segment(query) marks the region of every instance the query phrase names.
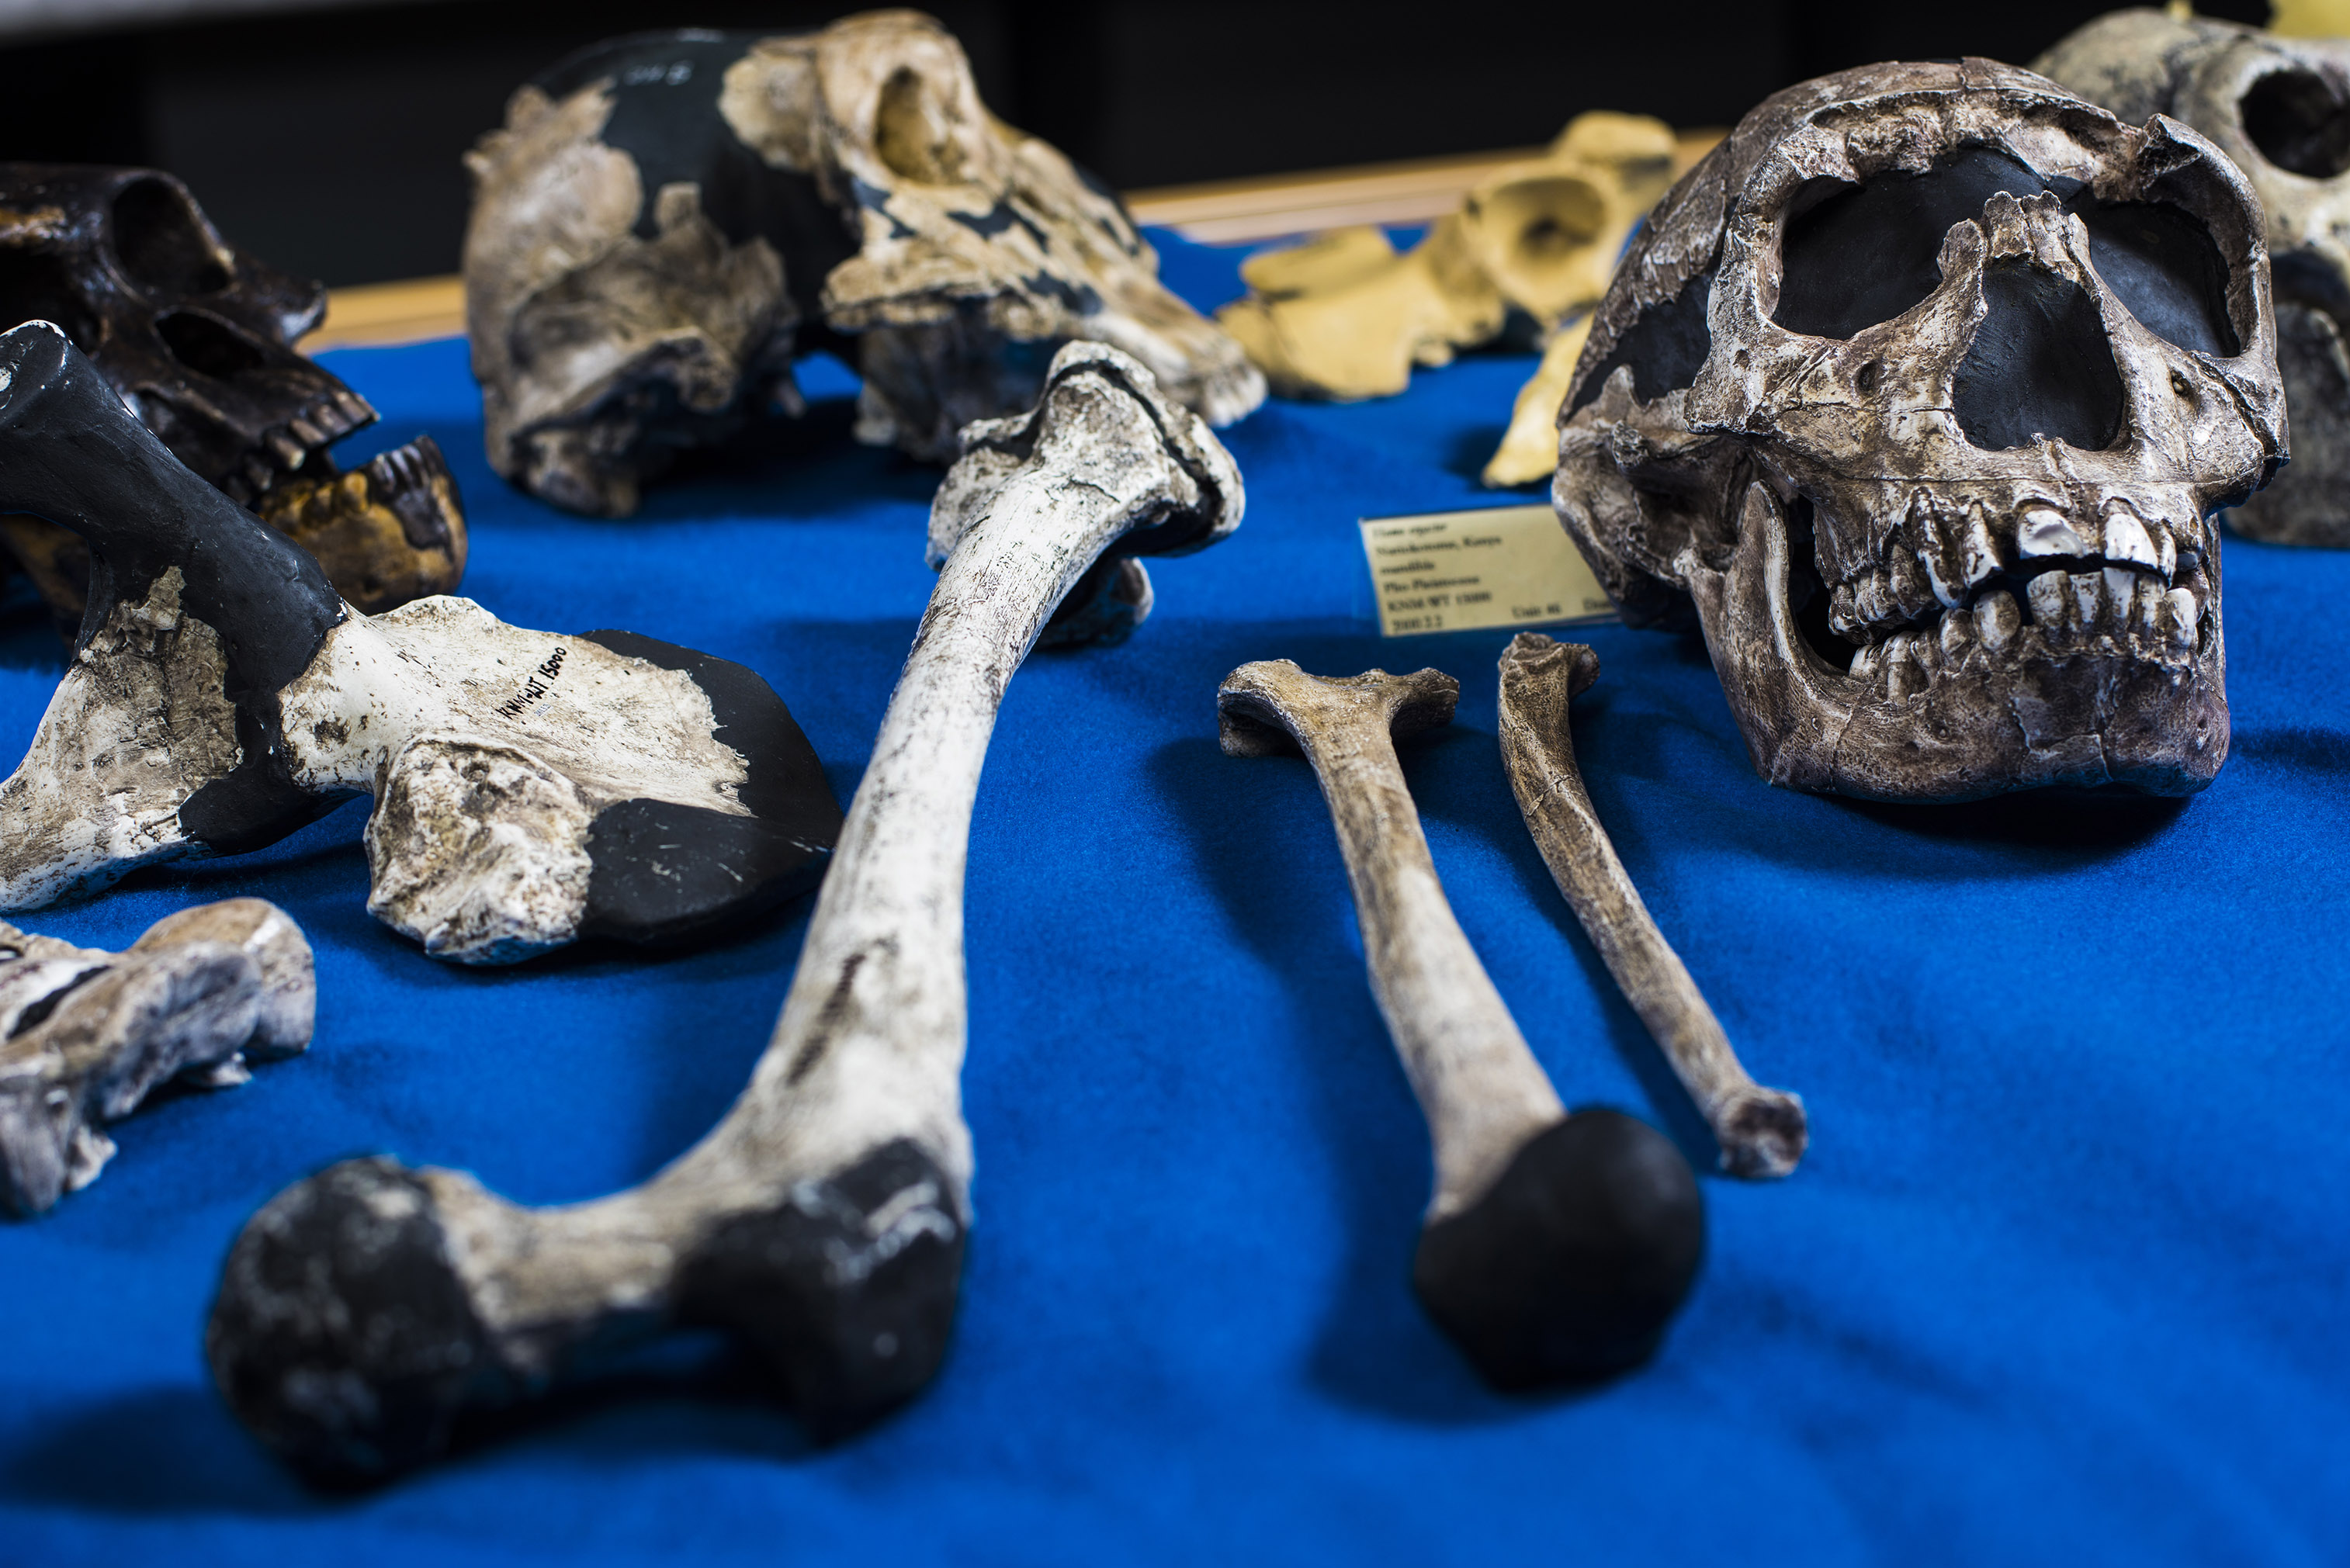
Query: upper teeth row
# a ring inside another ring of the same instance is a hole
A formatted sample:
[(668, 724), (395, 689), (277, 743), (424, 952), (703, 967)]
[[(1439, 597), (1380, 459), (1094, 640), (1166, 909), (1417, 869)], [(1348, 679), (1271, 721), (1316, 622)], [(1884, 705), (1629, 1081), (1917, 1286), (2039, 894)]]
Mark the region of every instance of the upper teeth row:
[(2075, 518), (2047, 505), (2026, 507), (2016, 516), (2010, 560), (1980, 507), (1922, 518), (1925, 548), (1897, 551), (1891, 562), (1856, 575), (1836, 587), (1831, 598), (1830, 621), (1837, 634), (1854, 640), (1872, 640), (1866, 633), (1928, 619), (1940, 609), (1963, 604), (1975, 588), (2012, 566), (2048, 558), (2097, 560), (2151, 571), (2167, 586), (2176, 573), (2178, 549), (2171, 525), (2144, 519), (2125, 501), (2116, 498), (2098, 519)]

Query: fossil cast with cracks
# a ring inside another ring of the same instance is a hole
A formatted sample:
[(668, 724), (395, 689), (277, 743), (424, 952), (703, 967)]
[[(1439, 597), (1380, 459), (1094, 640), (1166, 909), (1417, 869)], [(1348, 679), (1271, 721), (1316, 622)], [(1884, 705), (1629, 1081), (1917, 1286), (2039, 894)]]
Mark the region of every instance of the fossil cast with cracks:
[(2274, 281), (2279, 359), (2290, 410), (2293, 460), (2273, 483), (2229, 515), (2230, 526), (2249, 536), (2279, 543), (2350, 546), (2350, 38), (2290, 37), (2204, 16), (2179, 18), (2157, 10), (2124, 10), (2098, 18), (2068, 36), (2035, 62), (2033, 67), (2132, 123), (2160, 112), (2184, 122), (2211, 140), (2249, 178), (2265, 213)]
[(1159, 283), (1157, 258), (1115, 196), (1045, 142), (1003, 125), (983, 105), (963, 49), (937, 21), (911, 11), (878, 11), (797, 35), (682, 30), (608, 40), (563, 60), (514, 94), (504, 123), (467, 158), (475, 190), (464, 254), (469, 327), (492, 466), (536, 495), (577, 512), (622, 515), (678, 451), (712, 441), (769, 407), (798, 410), (793, 358), (830, 348), (860, 369), (858, 439), (944, 462), (963, 423), (1032, 407), (1051, 350), (1072, 338), (1112, 343), (1149, 368), (1167, 394), (1222, 425), (1260, 403), (1264, 383), (1232, 339)]
[(674, 1325), (713, 1325), (734, 1333), (778, 1372), (805, 1419), (825, 1436), (849, 1430), (918, 1391), (941, 1365), (958, 1290), (973, 1160), (958, 1088), (965, 1040), (962, 895), (969, 826), (984, 753), (1004, 690), (1057, 602), (1108, 556), (1186, 552), (1218, 541), (1241, 521), (1240, 476), (1201, 421), (1159, 391), (1147, 369), (1112, 348), (1081, 342), (1055, 355), (1038, 409), (1015, 419), (973, 424), (933, 506), (931, 544), (943, 568), (884, 717), (770, 1044), (734, 1108), (702, 1141), (639, 1188), (589, 1203), (538, 1210), (506, 1202), (463, 1174), (373, 1158), (338, 1165), (286, 1190), (253, 1218), (229, 1255), (206, 1343), (216, 1379), (238, 1417), (290, 1463), (317, 1480), (363, 1480), (430, 1458), (463, 1408), (527, 1398), (597, 1355)]
[(135, 867), (192, 855), (237, 854), (275, 841), (356, 794), (376, 798), (367, 828), (371, 912), (442, 958), (506, 962), (588, 934), (663, 940), (752, 911), (809, 886), (820, 873), (839, 816), (817, 761), (774, 691), (741, 666), (622, 631), (564, 637), (505, 625), (469, 600), (437, 596), (370, 618), (338, 598), (317, 562), (178, 463), (58, 330), (38, 321), (0, 335), (0, 506), (72, 529), (91, 551), (91, 598), (74, 652), (23, 762), (0, 786), (0, 907), (21, 909), (112, 881)]
[[(466, 563), (467, 534), (453, 479), (429, 435), (341, 472), (328, 449), (376, 420), (375, 410), (328, 369), (294, 350), (294, 342), (318, 324), (328, 304), (322, 285), (288, 275), (224, 242), (180, 181), (151, 169), (0, 162), (0, 328), (45, 318), (63, 328), (116, 391), (182, 462), (317, 556), (343, 597), (371, 613), (457, 587)], [(87, 549), (77, 535), (28, 517), (0, 517), (0, 538), (68, 628), (81, 618), (89, 571)]]
[(1395, 749), (1395, 739), (1451, 722), (1459, 683), (1433, 669), (1400, 677), (1379, 670), (1347, 678), (1313, 677), (1289, 659), (1246, 664), (1225, 677), (1217, 693), (1222, 747), (1235, 757), (1303, 751), (1331, 811), (1359, 919), (1373, 992), (1431, 1133), (1436, 1180), (1413, 1264), (1413, 1285), (1431, 1315), (1495, 1386), (1519, 1388), (1604, 1378), (1648, 1358), (1693, 1281), (1704, 1243), (1703, 1201), (1690, 1167), (1669, 1140), (1636, 1118), (1601, 1107), (1568, 1114), (1455, 919), (1438, 877)]
[(2132, 128), (2038, 76), (1985, 60), (1873, 66), (1790, 88), (1758, 107), (1653, 214), (1600, 308), (1563, 418), (1555, 504), (1607, 590), (1632, 624), (1700, 627), (1758, 772), (1788, 787), (1888, 799), (1960, 800), (2027, 786), (2124, 784), (2154, 794), (2188, 794), (2210, 781), (2229, 750), (2215, 511), (2256, 491), (2285, 458), (2285, 420), (2261, 212), (2242, 176), (2199, 135), (2161, 116)]
[(297, 925), (282, 910), (261, 899), (239, 898), (191, 908), (156, 922), (121, 954), (82, 948), (0, 923), (0, 1211), (36, 1214), (94, 1180), (117, 1150), (104, 1127), (129, 1116), (151, 1089), (173, 1079), (208, 1088), (234, 1087), (249, 1080), (248, 1062), (275, 1060), (303, 1052), (311, 1038), (315, 1004), (313, 955)]

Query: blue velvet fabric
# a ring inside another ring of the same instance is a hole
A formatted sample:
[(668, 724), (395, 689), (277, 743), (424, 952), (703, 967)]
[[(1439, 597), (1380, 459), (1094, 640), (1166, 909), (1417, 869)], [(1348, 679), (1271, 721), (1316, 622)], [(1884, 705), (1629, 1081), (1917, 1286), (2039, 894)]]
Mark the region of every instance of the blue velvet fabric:
[[(1710, 1257), (1656, 1364), (1596, 1393), (1534, 1399), (1488, 1394), (1415, 1307), (1406, 1273), (1430, 1176), (1425, 1132), (1372, 1005), (1333, 833), (1305, 763), (1221, 755), (1212, 692), (1232, 666), (1283, 656), (1326, 673), (1436, 664), (1463, 682), (1457, 722), (1406, 749), (1405, 766), (1457, 913), (1564, 1096), (1644, 1113), (1703, 1159), (1703, 1133), (1544, 874), (1495, 754), (1494, 631), (1382, 643), (1371, 620), (1357, 515), (1503, 502), (1474, 482), (1532, 358), (1494, 355), (1421, 374), (1406, 397), (1352, 408), (1274, 403), (1225, 435), (1248, 481), (1247, 522), (1215, 550), (1155, 566), (1158, 612), (1123, 648), (1034, 658), (1011, 688), (979, 798), (970, 859), (968, 1113), (978, 1148), (975, 1230), (951, 1358), (926, 1397), (856, 1441), (815, 1450), (714, 1341), (675, 1340), (536, 1415), (477, 1426), (448, 1463), (356, 1500), (309, 1496), (243, 1436), (210, 1389), (198, 1345), (220, 1258), (244, 1219), (292, 1179), (368, 1150), (468, 1168), (517, 1200), (579, 1200), (640, 1180), (702, 1135), (746, 1081), (793, 970), (806, 905), (681, 956), (588, 947), (505, 971), (440, 965), (367, 917), (359, 803), (263, 854), (140, 875), (98, 899), (23, 917), (35, 929), (110, 947), (190, 902), (254, 893), (289, 908), (317, 948), (320, 1004), (314, 1048), (231, 1092), (170, 1096), (116, 1128), (122, 1151), (98, 1183), (37, 1220), (0, 1227), (0, 1562), (1007, 1563), (2340, 1563), (2350, 1560), (2350, 1241), (2345, 1220), (2350, 836), (2350, 556), (2228, 543), (2225, 603), (2235, 753), (2211, 788), (2188, 804), (2030, 796), (1954, 809), (1873, 806), (1775, 792), (1754, 776), (1700, 644), (1611, 627), (1584, 631), (1604, 664), (1575, 722), (1588, 786), (1635, 879), (1757, 1076), (1805, 1096), (1813, 1152), (1783, 1185), (1709, 1180)], [(627, 523), (573, 519), (518, 495), (488, 472), (462, 344), (329, 355), (384, 414), (379, 445), (432, 431), (458, 471), (474, 530), (465, 591), (510, 621), (554, 629), (625, 627), (745, 662), (785, 694), (847, 800), (931, 582), (920, 546), (933, 472), (850, 442), (846, 372), (817, 365), (811, 419), (768, 447), (681, 472)], [(0, 749), (22, 749), (62, 667), (47, 628), (23, 606), (0, 628)], [(1236, 293), (1234, 255), (1164, 240), (1169, 276), (1203, 306)]]

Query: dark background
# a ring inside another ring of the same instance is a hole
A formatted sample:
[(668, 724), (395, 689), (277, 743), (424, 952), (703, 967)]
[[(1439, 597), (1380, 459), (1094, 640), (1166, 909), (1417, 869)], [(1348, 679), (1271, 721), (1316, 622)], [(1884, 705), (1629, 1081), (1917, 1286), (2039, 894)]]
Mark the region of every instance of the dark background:
[[(2022, 62), (2107, 6), (2090, 0), (1991, 0), (1945, 8), (1849, 0), (1823, 4), (1685, 0), (1674, 5), (1527, 5), (1521, 0), (1452, 0), (1440, 6), (1388, 0), (941, 0), (929, 7), (962, 37), (992, 109), (1048, 139), (1120, 188), (1133, 188), (1540, 143), (1586, 108), (1648, 111), (1683, 126), (1730, 123), (1767, 93), (1793, 81), (1877, 59), (1977, 54)], [(573, 48), (615, 33), (679, 26), (789, 29), (825, 23), (842, 6), (737, 0), (444, 0), (118, 31), (0, 49), (0, 157), (153, 164), (179, 173), (231, 239), (278, 265), (342, 285), (455, 271), (467, 198), (460, 154), (501, 119), (511, 88)], [(2261, 22), (2263, 0), (2227, 0), (2206, 12)]]

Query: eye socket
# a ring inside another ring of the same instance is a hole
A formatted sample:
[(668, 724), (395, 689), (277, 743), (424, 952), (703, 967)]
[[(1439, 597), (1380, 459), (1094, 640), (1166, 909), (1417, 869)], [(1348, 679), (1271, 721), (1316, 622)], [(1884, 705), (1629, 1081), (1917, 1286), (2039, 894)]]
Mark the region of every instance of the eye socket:
[(214, 249), (199, 214), (183, 191), (163, 180), (149, 178), (124, 186), (113, 202), (111, 236), (117, 260), (123, 272), (143, 289), (172, 296), (210, 294), (227, 287), (231, 276)]
[(879, 93), (874, 133), (875, 147), (883, 161), (899, 176), (922, 184), (959, 183), (963, 177), (962, 150), (952, 135), (949, 116), (923, 78), (910, 68), (900, 68), (887, 80)]
[(1940, 286), (1939, 254), (1948, 230), (1957, 223), (1980, 219), (1984, 202), (2001, 192), (2021, 198), (2054, 192), (2090, 232), (2092, 264), (2124, 306), (2147, 328), (2178, 347), (2227, 358), (2242, 351), (2227, 307), (2228, 264), (2207, 226), (2185, 209), (2165, 202), (2102, 202), (2069, 178), (2044, 178), (2005, 153), (1980, 146), (1960, 149), (1918, 176), (1888, 170), (1858, 185), (1815, 181), (1791, 202), (1782, 242), (1783, 289), (1773, 319), (1791, 332), (1842, 339), (1911, 309)]
[(1617, 341), (1607, 358), (1583, 378), (1567, 412), (1569, 416), (1597, 399), (1617, 367), (1632, 367), (1635, 395), (1643, 402), (1651, 402), (1671, 391), (1690, 387), (1711, 354), (1711, 341), (1707, 315), (1713, 278), (1710, 272), (1690, 279), (1674, 299), (1648, 308)]
[(2049, 183), (2022, 162), (1991, 148), (1971, 145), (1953, 151), (1920, 175), (1887, 170), (1858, 184), (1815, 180), (1796, 194), (1784, 224), (1782, 246), (1783, 284), (1773, 319), (1790, 332), (1841, 339), (1902, 314), (1929, 296), (1942, 282), (1938, 259), (1946, 234), (1956, 223), (1978, 219), (1989, 197), (2002, 191), (2022, 197), (2045, 192)]
[(2239, 111), (2246, 134), (2262, 157), (2282, 169), (2310, 178), (2331, 179), (2350, 170), (2350, 105), (2345, 105), (2334, 87), (2312, 71), (2295, 69), (2269, 74), (2256, 81), (2239, 102)]

